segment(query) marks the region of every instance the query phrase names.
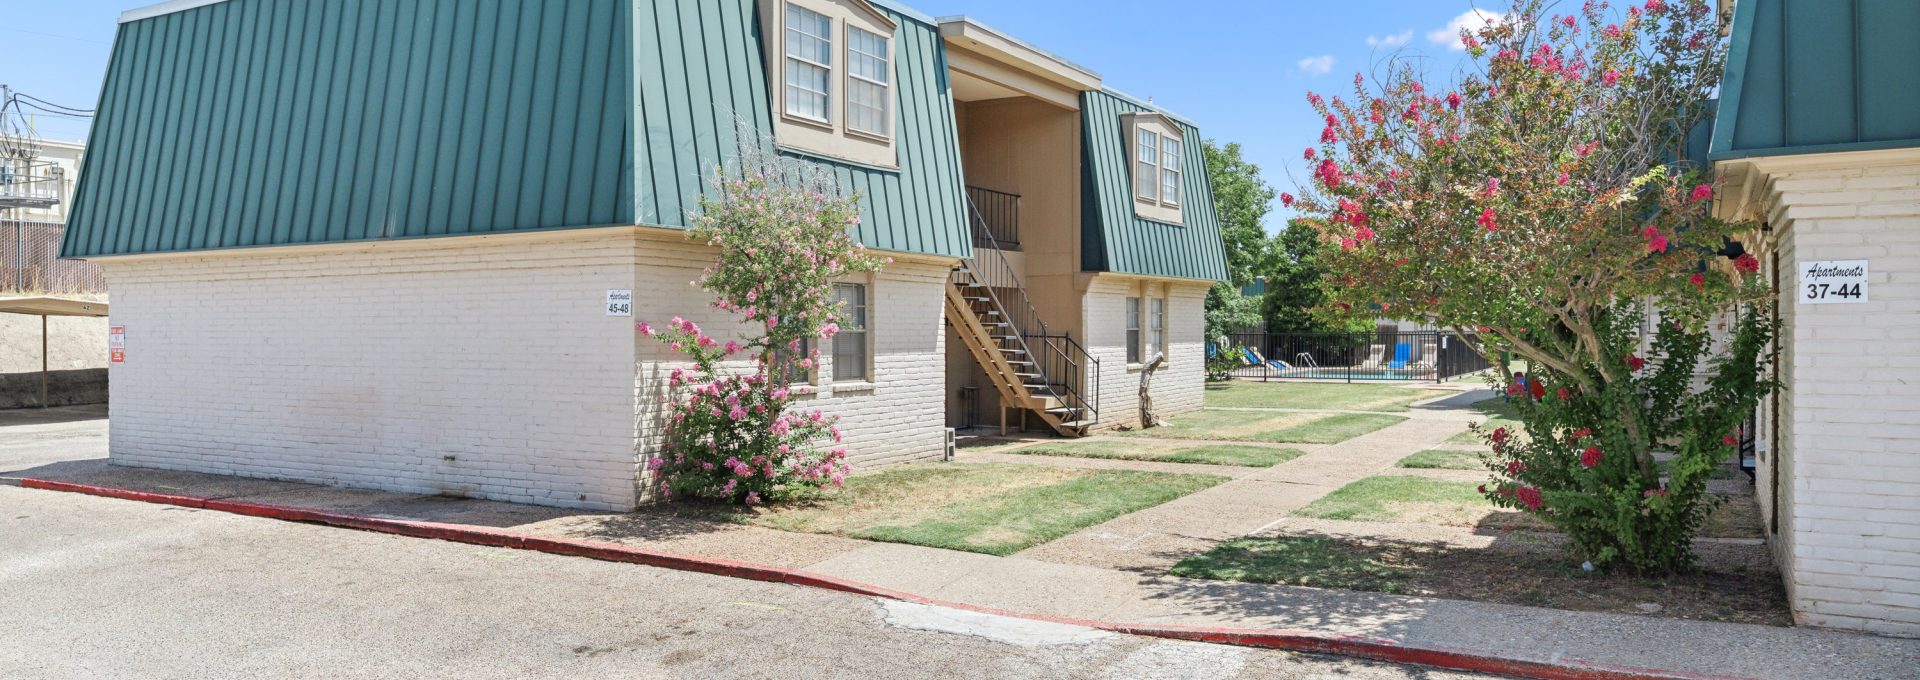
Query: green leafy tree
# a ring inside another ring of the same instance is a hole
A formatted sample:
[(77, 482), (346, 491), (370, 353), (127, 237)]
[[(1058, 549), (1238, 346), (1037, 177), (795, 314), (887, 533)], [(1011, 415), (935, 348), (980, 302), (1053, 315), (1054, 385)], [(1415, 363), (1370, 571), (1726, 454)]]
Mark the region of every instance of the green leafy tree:
[(1758, 303), (1768, 295), (1752, 254), (1729, 261), (1716, 253), (1752, 227), (1711, 218), (1711, 175), (1679, 160), (1689, 131), (1705, 117), (1725, 59), (1719, 24), (1707, 0), (1645, 0), (1618, 12), (1592, 1), (1570, 16), (1548, 16), (1546, 0), (1519, 0), (1505, 19), (1461, 36), (1477, 67), (1452, 88), (1427, 86), (1412, 65), (1392, 64), (1374, 86), (1357, 77), (1349, 99), (1308, 97), (1328, 124), (1307, 156), (1316, 169), (1298, 204), (1317, 236), (1329, 312), (1435, 320), (1446, 327), (1478, 333), (1470, 345), (1488, 359), (1509, 351), (1531, 365), (1524, 387), (1509, 374), (1495, 382), (1512, 396), (1524, 433), (1498, 429), (1485, 434), (1495, 451), (1484, 492), (1494, 503), (1536, 515), (1568, 534), (1574, 551), (1595, 564), (1653, 573), (1691, 567), (1693, 536), (1717, 500), (1704, 490), (1711, 471), (1737, 451), (1741, 424), (1773, 383), (1761, 372), (1777, 325)]
[(1204, 320), (1207, 341), (1214, 341), (1222, 336), (1255, 326), (1261, 321), (1260, 298), (1244, 295), (1230, 283), (1218, 282), (1207, 293)]
[(1321, 282), (1324, 270), (1319, 262), (1320, 232), (1302, 219), (1289, 220), (1289, 226), (1274, 238), (1274, 257), (1268, 273), (1267, 290), (1261, 302), (1261, 312), (1270, 333), (1323, 333), (1356, 332), (1367, 330), (1372, 324), (1370, 319), (1348, 316), (1331, 317), (1315, 312), (1327, 298)]
[(1214, 285), (1205, 298), (1205, 332), (1209, 342), (1217, 341), (1223, 335), (1256, 325), (1260, 320), (1258, 299), (1242, 295), (1241, 289), (1272, 264), (1271, 242), (1265, 231), (1264, 221), (1278, 192), (1261, 177), (1258, 166), (1247, 161), (1238, 142), (1220, 145), (1215, 139), (1203, 141), (1203, 150), (1221, 226), (1230, 280)]
[(1262, 178), (1259, 167), (1244, 158), (1241, 146), (1237, 143), (1229, 143), (1223, 146), (1210, 138), (1202, 143), (1216, 208), (1220, 219), (1230, 281), (1236, 290), (1253, 282), (1254, 277), (1266, 271), (1272, 260), (1271, 243), (1265, 229), (1265, 219), (1278, 192)]

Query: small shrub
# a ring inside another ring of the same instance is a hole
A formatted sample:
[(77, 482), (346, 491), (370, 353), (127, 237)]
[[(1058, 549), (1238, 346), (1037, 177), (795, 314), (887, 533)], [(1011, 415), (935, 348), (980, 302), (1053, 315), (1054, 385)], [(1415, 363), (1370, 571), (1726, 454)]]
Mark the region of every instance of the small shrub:
[[(792, 188), (757, 174), (718, 183), (721, 200), (703, 199), (691, 234), (719, 250), (716, 261), (695, 283), (716, 294), (713, 309), (741, 316), (755, 333), (747, 342), (721, 341), (706, 334), (692, 321), (675, 317), (668, 328), (657, 330), (642, 321), (635, 328), (686, 356), (692, 367), (673, 369), (668, 382), (676, 397), (670, 405), (662, 454), (647, 461), (668, 497), (701, 497), (751, 505), (773, 500), (794, 491), (840, 485), (849, 471), (844, 448), (829, 446), (841, 441), (837, 415), (792, 412), (792, 399), (812, 388), (792, 385), (794, 377), (818, 367), (818, 349), (801, 352), (808, 340), (830, 341), (837, 332), (842, 310), (831, 294), (834, 280), (852, 273), (877, 271), (887, 260), (871, 255), (848, 232), (858, 222), (857, 199)], [(722, 362), (743, 355), (754, 358), (751, 374), (726, 370)]]

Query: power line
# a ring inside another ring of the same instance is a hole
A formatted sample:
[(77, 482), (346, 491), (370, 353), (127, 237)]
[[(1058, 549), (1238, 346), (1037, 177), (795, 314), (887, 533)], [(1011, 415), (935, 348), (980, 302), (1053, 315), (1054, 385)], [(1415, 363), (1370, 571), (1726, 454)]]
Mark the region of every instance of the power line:
[(23, 93), (15, 93), (15, 97), (26, 100), (28, 105), (45, 110), (58, 109), (62, 113), (71, 113), (77, 115), (89, 116), (95, 113), (95, 109), (83, 109), (57, 104)]

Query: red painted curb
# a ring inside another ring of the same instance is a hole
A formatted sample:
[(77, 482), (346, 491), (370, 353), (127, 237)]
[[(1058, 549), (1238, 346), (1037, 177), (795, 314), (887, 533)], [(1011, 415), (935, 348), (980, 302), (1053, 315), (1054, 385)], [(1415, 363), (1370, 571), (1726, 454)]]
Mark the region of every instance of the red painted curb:
[(835, 577), (781, 567), (714, 558), (660, 552), (596, 541), (532, 535), (472, 526), (374, 517), (295, 507), (206, 498), (21, 477), (23, 488), (66, 492), (219, 511), (248, 516), (327, 525), (413, 537), (572, 556), (821, 589), (1018, 618), (1081, 626), (1125, 634), (1300, 652), (1318, 653), (1544, 680), (1747, 680), (1742, 678), (1634, 667), (1574, 659), (1543, 661), (1508, 657), (1478, 650), (1409, 645), (1386, 639), (1298, 630), (1156, 626), (1069, 618), (1020, 612), (942, 600)]

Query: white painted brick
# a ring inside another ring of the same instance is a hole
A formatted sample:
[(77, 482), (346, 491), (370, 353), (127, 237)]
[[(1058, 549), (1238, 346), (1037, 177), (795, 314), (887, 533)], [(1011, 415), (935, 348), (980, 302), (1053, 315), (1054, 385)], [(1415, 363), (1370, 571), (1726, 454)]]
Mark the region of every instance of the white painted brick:
[[(1920, 304), (1920, 206), (1920, 164), (1890, 164), (1857, 168), (1793, 171), (1774, 174), (1768, 199), (1775, 207), (1771, 245), (1786, 268), (1798, 261), (1857, 259), (1871, 260), (1871, 304), (1807, 306), (1795, 303), (1793, 270), (1783, 272), (1782, 314), (1788, 326), (1782, 342), (1782, 380), (1790, 387), (1778, 395), (1782, 414), (1774, 454), (1779, 456), (1781, 533), (1771, 538), (1798, 617), (1809, 624), (1920, 636)], [(1771, 508), (1772, 465), (1762, 464), (1759, 487), (1762, 505)]]
[[(128, 363), (113, 366), (109, 456), (118, 464), (594, 509), (632, 509), (641, 499), (640, 465), (658, 440), (669, 349), (632, 332), (636, 319), (663, 323), (676, 314), (706, 323), (716, 318), (706, 293), (688, 285), (712, 259), (705, 246), (624, 229), (562, 231), (502, 238), (454, 238), (101, 261), (115, 289), (112, 324), (128, 326)], [(847, 445), (857, 466), (939, 457), (944, 443), (941, 302), (945, 266), (896, 263), (873, 281), (875, 385), (868, 392), (833, 395), (830, 388), (807, 404), (843, 414)], [(608, 317), (602, 309), (606, 289), (635, 289), (635, 317)], [(740, 330), (715, 321), (707, 330), (723, 338)]]
[[(1083, 297), (1083, 324), (1088, 351), (1100, 360), (1100, 429), (1139, 425), (1139, 370), (1126, 364), (1126, 298), (1139, 295), (1143, 282), (1149, 296), (1166, 295), (1168, 302), (1168, 361), (1152, 378), (1152, 395), (1156, 413), (1164, 418), (1203, 407), (1205, 381), (1204, 298), (1210, 284), (1206, 282), (1165, 283), (1111, 274), (1095, 275)], [(1143, 313), (1151, 308), (1144, 302)], [(1147, 322), (1143, 319), (1143, 338)]]

